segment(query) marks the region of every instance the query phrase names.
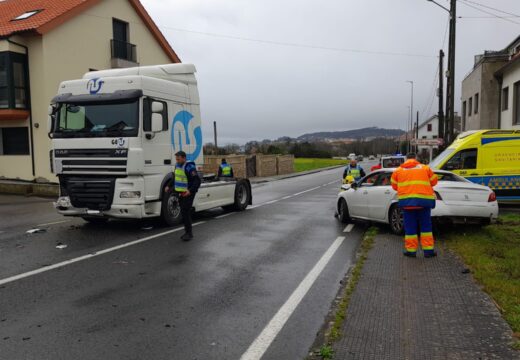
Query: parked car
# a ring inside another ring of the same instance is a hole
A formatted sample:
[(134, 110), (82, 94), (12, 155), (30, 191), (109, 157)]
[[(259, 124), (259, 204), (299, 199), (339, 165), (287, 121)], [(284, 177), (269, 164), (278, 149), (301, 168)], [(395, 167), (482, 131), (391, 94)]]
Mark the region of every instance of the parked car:
[(357, 158), (358, 163), (359, 162), (364, 160), (364, 159), (363, 155), (358, 155)]
[[(390, 183), (391, 177), (395, 169), (382, 169), (368, 175), (359, 181), (350, 185), (343, 185), (337, 200), (337, 215), (342, 222), (347, 223), (354, 219), (360, 219), (389, 224), (393, 234), (403, 234), (403, 222), (401, 210), (398, 206), (397, 194), (392, 188)], [(473, 183), (460, 176), (446, 171), (434, 170), (440, 180), (434, 188), (436, 198), (436, 206), (432, 211), (432, 216), (436, 222), (473, 222), (483, 224), (487, 224), (497, 219), (499, 211), (495, 194), (489, 187)]]
[(376, 160), (376, 157), (374, 155), (370, 155), (369, 158), (369, 160)]
[(348, 159), (351, 160), (356, 160), (356, 155), (355, 153), (351, 153), (348, 155)]

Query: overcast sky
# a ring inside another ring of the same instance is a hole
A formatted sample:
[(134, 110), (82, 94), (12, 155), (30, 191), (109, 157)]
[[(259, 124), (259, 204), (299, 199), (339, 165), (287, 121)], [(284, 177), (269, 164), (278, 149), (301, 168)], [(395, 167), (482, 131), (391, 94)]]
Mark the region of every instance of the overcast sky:
[[(194, 63), (197, 67), (205, 141), (212, 141), (212, 121), (218, 122), (220, 143), (243, 143), (252, 139), (276, 138), (283, 135), (298, 136), (306, 132), (345, 130), (369, 126), (405, 129), (410, 99), (410, 86), (405, 80), (415, 81), (415, 110), (421, 112), (420, 121), (437, 112), (437, 101), (433, 91), (438, 62), (437, 56), (447, 29), (448, 13), (426, 0), (241, 0), (141, 0), (184, 63)], [(474, 55), (486, 50), (500, 50), (520, 34), (520, 18), (509, 18), (513, 23), (475, 10), (465, 4), (476, 6), (475, 2), (515, 14), (520, 14), (520, 0), (459, 0), (458, 15), (469, 18), (458, 19), (457, 35), (456, 88), (456, 111), (460, 109), (460, 85), (463, 78), (472, 68)], [(302, 47), (226, 38), (220, 35), (247, 39), (307, 45)], [(503, 16), (510, 16), (487, 8), (479, 8)], [(342, 49), (355, 51), (331, 51), (319, 47)], [(448, 0), (437, 0), (447, 6)], [(408, 55), (387, 55), (383, 53), (404, 54)]]

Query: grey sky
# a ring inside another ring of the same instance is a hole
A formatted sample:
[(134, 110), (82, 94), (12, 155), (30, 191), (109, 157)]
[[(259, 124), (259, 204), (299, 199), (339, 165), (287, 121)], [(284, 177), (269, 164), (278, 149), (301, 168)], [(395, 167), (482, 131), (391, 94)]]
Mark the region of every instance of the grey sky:
[[(243, 143), (252, 139), (275, 138), (283, 135), (296, 136), (312, 131), (345, 130), (368, 126), (405, 128), (410, 97), (410, 86), (405, 80), (415, 80), (415, 109), (421, 112), (420, 120), (437, 112), (437, 98), (432, 99), (438, 52), (442, 45), (448, 20), (448, 13), (425, 0), (326, 0), (320, 1), (298, 0), (141, 0), (183, 61), (197, 64), (205, 140), (210, 141), (212, 137), (211, 121), (218, 121), (221, 143), (234, 142)], [(458, 20), (457, 39), (456, 110), (460, 109), (460, 82), (471, 69), (474, 55), (483, 51), (501, 49), (520, 34), (520, 18), (512, 18), (517, 24), (495, 18), (467, 18)], [(186, 30), (238, 37), (325, 47), (421, 55), (426, 56), (395, 56), (294, 47), (216, 37), (180, 30)], [(470, 0), (516, 14), (520, 14), (520, 0)], [(464, 5), (460, 0), (457, 15), (472, 17), (490, 16)], [(448, 0), (437, 0), (447, 6)]]

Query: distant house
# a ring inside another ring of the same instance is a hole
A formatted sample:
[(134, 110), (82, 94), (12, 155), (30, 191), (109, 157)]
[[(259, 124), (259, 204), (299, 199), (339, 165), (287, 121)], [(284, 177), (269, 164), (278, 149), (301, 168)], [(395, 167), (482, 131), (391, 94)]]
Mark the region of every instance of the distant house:
[(520, 36), (502, 50), (496, 51), (486, 51), (482, 54), (476, 56), (473, 69), (464, 79), (462, 83), (462, 124), (463, 130), (494, 129), (499, 128), (510, 129), (520, 124), (520, 113), (515, 119), (515, 89), (515, 85), (520, 79), (520, 73), (518, 69), (518, 59), (520, 51)]
[(138, 0), (0, 0), (0, 177), (15, 179), (34, 180), (38, 178), (54, 180), (49, 164), (50, 141), (47, 135), (47, 109), (61, 81), (79, 78), (90, 70), (181, 62), (178, 57), (142, 5)]
[[(439, 120), (438, 115), (434, 115), (423, 122), (419, 125), (417, 135), (418, 133), (418, 139), (426, 139), (431, 140), (440, 138), (439, 133)], [(454, 128), (455, 136), (461, 132), (461, 117), (457, 114), (455, 114)], [(419, 146), (419, 153), (429, 149), (429, 147), (427, 146)], [(436, 149), (439, 147), (433, 147)]]

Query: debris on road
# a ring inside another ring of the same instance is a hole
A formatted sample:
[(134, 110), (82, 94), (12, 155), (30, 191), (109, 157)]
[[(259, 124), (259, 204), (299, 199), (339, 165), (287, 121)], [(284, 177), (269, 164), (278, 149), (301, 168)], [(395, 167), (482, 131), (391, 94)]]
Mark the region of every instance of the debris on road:
[(67, 248), (67, 245), (66, 244), (58, 243), (56, 247), (58, 249), (63, 249)]
[(30, 234), (41, 233), (45, 233), (46, 231), (45, 229), (35, 228), (36, 229), (31, 229), (26, 232), (26, 233)]

